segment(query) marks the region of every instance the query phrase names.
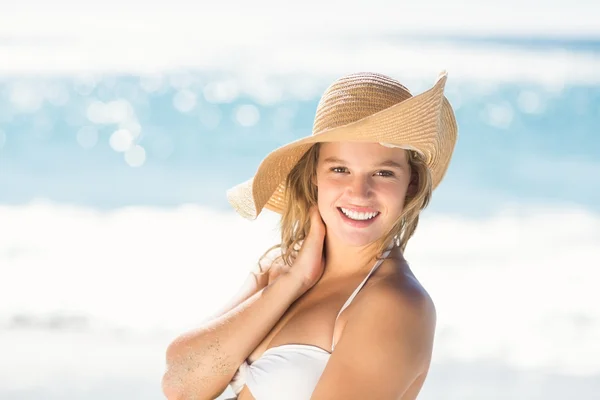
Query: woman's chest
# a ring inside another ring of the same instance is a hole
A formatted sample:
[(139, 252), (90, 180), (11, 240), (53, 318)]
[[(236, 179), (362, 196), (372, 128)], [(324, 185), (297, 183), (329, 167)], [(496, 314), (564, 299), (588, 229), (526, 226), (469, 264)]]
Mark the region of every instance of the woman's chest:
[(248, 357), (248, 362), (252, 363), (262, 355), (269, 348), (287, 344), (304, 344), (319, 347), (329, 352), (331, 351), (332, 344), (341, 334), (345, 321), (342, 315), (335, 323), (341, 308), (350, 293), (346, 293), (349, 289), (341, 288), (324, 288), (318, 291), (308, 292), (291, 305), (271, 330)]

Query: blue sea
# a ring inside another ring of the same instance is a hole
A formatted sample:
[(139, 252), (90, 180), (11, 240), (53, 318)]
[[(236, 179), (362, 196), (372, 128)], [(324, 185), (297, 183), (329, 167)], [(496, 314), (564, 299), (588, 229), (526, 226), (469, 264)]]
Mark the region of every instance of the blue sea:
[[(39, 198), (108, 210), (129, 205), (174, 206), (187, 202), (221, 208), (226, 207), (224, 193), (227, 188), (251, 177), (261, 159), (270, 151), (288, 142), (311, 134), (312, 121), (320, 95), (332, 81), (351, 69), (342, 69), (337, 73), (316, 73), (247, 77), (228, 71), (207, 71), (189, 68), (144, 75), (106, 73), (33, 76), (13, 74), (0, 77), (0, 146), (1, 150), (0, 201), (6, 204), (23, 204)], [(595, 70), (587, 83), (582, 81), (585, 77), (572, 76), (561, 66), (554, 81), (547, 82), (523, 79), (517, 74), (513, 77), (471, 78), (462, 70), (449, 70), (447, 96), (455, 108), (460, 134), (451, 168), (432, 205), (433, 209), (446, 212), (491, 213), (506, 202), (529, 203), (577, 204), (596, 211), (600, 202), (600, 134), (600, 74)], [(503, 60), (507, 65), (528, 70), (528, 65), (519, 65), (518, 52), (539, 53), (539, 59), (554, 51), (572, 59), (573, 75), (586, 68), (575, 63), (583, 54), (598, 64), (600, 42), (578, 40), (553, 42), (481, 40), (456, 39), (451, 46), (499, 46), (514, 59)], [(411, 68), (405, 74), (401, 64), (385, 71), (417, 93), (433, 84), (436, 72), (417, 74)], [(410, 42), (415, 46), (433, 41), (429, 38)], [(403, 47), (403, 39), (397, 38), (389, 46)], [(485, 63), (475, 68), (486, 69)]]
[[(597, 288), (600, 260), (600, 35), (515, 33), (509, 23), (502, 32), (468, 32), (458, 29), (399, 31), (391, 28), (392, 16), (367, 34), (342, 21), (320, 39), (297, 28), (291, 35), (278, 23), (259, 31), (245, 30), (221, 15), (215, 20), (205, 17), (206, 28), (191, 15), (178, 14), (182, 20), (164, 17), (136, 3), (136, 12), (110, 18), (112, 11), (93, 2), (95, 9), (67, 16), (36, 11), (30, 25), (20, 23), (25, 11), (15, 8), (13, 18), (0, 17), (0, 340), (0, 399), (159, 399), (165, 347), (178, 333), (195, 326), (233, 295), (263, 251), (277, 241), (277, 216), (267, 212), (254, 222), (243, 220), (227, 205), (225, 190), (251, 177), (263, 157), (277, 147), (310, 134), (320, 94), (339, 76), (356, 71), (381, 72), (398, 79), (416, 95), (430, 87), (443, 69), (448, 71), (446, 94), (456, 112), (460, 133), (451, 165), (408, 246), (406, 254), (416, 274), (437, 303), (438, 321), (433, 363), (420, 399), (476, 400), (486, 399), (597, 399), (600, 395), (600, 296)], [(168, 18), (169, 34), (151, 23)], [(207, 34), (222, 22), (220, 36)], [(114, 22), (113, 31), (104, 29), (106, 21)], [(233, 15), (233, 22), (245, 21), (241, 15)]]

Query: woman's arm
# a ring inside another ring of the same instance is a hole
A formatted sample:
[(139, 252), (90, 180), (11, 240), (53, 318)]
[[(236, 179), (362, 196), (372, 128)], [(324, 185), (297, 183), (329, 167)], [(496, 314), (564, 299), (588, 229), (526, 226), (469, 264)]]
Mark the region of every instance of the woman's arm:
[(239, 366), (264, 338), (293, 302), (301, 296), (306, 290), (304, 283), (291, 274), (283, 273), (274, 282), (248, 298), (240, 304), (219, 317), (208, 321), (198, 329), (180, 336), (168, 346), (166, 357), (167, 369), (163, 377), (163, 392), (169, 400), (205, 399), (214, 399), (225, 390)]
[(263, 273), (252, 271), (250, 271), (242, 285), (233, 297), (221, 308), (207, 318), (206, 318), (205, 322), (215, 319), (225, 314), (238, 306), (246, 300), (269, 285), (269, 278), (268, 273)]
[(273, 282), (280, 274), (288, 269), (281, 258), (277, 258), (273, 259), (273, 256), (267, 256), (254, 268), (250, 272), (240, 288), (232, 298), (221, 308), (205, 320), (205, 322), (219, 317), (223, 315), (236, 307), (259, 291), (263, 289)]
[(323, 274), (324, 266), (323, 246), (326, 229), (316, 206), (311, 208), (311, 220), (309, 230), (294, 261), (294, 267), (282, 271), (272, 283), (221, 316), (207, 322), (197, 329), (177, 338), (167, 349), (167, 370), (163, 377), (163, 391), (169, 400), (213, 399), (222, 393), (230, 382), (239, 366), (265, 337), (290, 306), (294, 302), (317, 282)]
[(368, 295), (354, 303), (343, 332), (311, 396), (311, 400), (352, 400), (356, 399), (415, 400), (427, 375), (432, 355), (436, 321), (436, 312), (433, 302), (425, 290), (419, 284), (414, 284), (400, 292), (396, 287), (384, 286), (375, 291), (375, 284)]

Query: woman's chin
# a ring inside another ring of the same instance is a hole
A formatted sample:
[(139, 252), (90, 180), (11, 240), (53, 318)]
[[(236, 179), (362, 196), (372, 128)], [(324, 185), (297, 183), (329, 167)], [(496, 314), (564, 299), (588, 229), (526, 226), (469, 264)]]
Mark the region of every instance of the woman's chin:
[(372, 244), (381, 237), (377, 235), (368, 235), (360, 234), (362, 235), (353, 234), (349, 234), (346, 232), (342, 232), (337, 235), (338, 241), (341, 245), (345, 246), (354, 247), (364, 247)]

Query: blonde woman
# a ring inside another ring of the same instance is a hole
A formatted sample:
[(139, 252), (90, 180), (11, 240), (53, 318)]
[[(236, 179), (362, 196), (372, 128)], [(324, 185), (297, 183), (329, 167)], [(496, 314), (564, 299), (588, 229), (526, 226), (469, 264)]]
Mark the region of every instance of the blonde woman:
[(167, 369), (163, 378), (163, 390), (168, 400), (215, 399), (230, 385), (239, 400), (349, 400), (354, 399), (411, 400), (416, 398), (426, 378), (431, 360), (436, 320), (434, 303), (411, 269), (403, 253), (418, 224), (419, 215), (447, 170), (457, 137), (457, 127), (453, 111), (443, 93), (447, 76), (443, 72), (432, 88), (414, 97), (396, 80), (380, 74), (358, 73), (339, 78), (326, 90), (318, 106), (312, 134), (273, 151), (261, 163), (254, 177), (229, 191), (228, 199), (239, 214), (248, 219), (255, 219), (265, 207), (281, 214), (281, 243), (267, 251), (236, 298), (216, 316), (194, 331), (182, 334), (167, 349)]

